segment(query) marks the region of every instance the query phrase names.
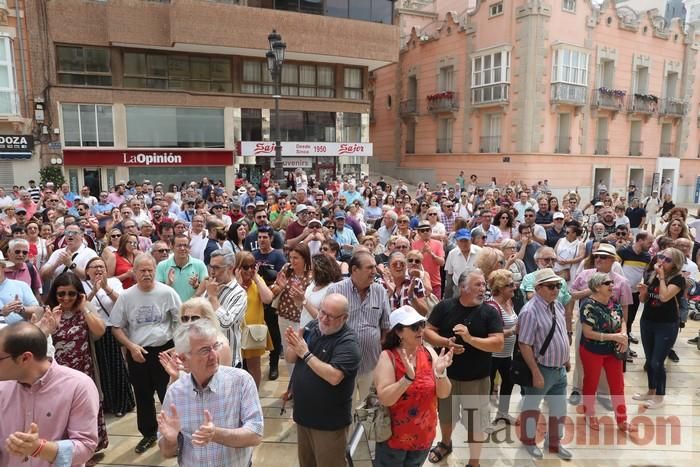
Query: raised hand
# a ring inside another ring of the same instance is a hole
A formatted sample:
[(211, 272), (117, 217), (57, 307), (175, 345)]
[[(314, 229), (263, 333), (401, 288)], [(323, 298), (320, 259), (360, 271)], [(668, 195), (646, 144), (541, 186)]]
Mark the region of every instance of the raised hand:
[(179, 377), (179, 373), (183, 368), (182, 362), (177, 355), (173, 352), (168, 351), (164, 351), (159, 353), (159, 361), (162, 366), (166, 372), (171, 378), (171, 380), (177, 380)]
[(204, 423), (200, 426), (198, 430), (192, 434), (192, 443), (196, 446), (204, 446), (213, 440), (215, 433), (216, 428), (213, 422), (213, 418), (208, 410), (204, 410)]
[(210, 277), (204, 281), (206, 281), (206, 287), (207, 295), (210, 297), (217, 297), (218, 295), (219, 284), (216, 280), (215, 278)]
[(164, 408), (157, 417), (158, 425), (158, 430), (164, 438), (170, 442), (176, 442), (181, 429), (180, 417), (177, 412), (175, 404), (171, 404), (171, 415), (167, 415)]
[(441, 374), (452, 364), (454, 352), (451, 347), (447, 352), (445, 348), (442, 348), (439, 355), (434, 364), (434, 368), (436, 373)]
[(404, 365), (405, 369), (406, 376), (411, 379), (415, 379), (415, 369), (416, 363), (415, 354), (409, 357), (405, 349), (401, 348), (399, 352), (400, 357)]

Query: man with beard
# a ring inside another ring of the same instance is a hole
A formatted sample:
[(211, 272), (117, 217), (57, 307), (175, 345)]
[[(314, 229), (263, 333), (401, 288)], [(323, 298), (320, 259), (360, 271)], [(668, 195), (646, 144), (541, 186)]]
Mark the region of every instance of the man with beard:
[(491, 353), (501, 351), (504, 345), (503, 325), (498, 312), (490, 306), (483, 303), (486, 290), (486, 283), (483, 273), (478, 269), (462, 272), (458, 282), (459, 297), (446, 299), (437, 304), (430, 315), (424, 334), (426, 341), (436, 347), (450, 348), (454, 350), (453, 364), (446, 370), (452, 384), (452, 396), (438, 400), (441, 440), (430, 452), (429, 462), (437, 463), (453, 451), (452, 435), (456, 422), (460, 419), (468, 434), (470, 452), (468, 465), (475, 466), (479, 465), (483, 443), (486, 439), (485, 430), (489, 424), (489, 406)]
[[(244, 249), (253, 252), (259, 249), (258, 235), (258, 231), (261, 227), (270, 225), (267, 212), (264, 207), (260, 207), (255, 210), (254, 223), (253, 227), (251, 229), (251, 233), (244, 239)], [(273, 238), (272, 239), (272, 247), (276, 249), (282, 249), (284, 244), (281, 236), (276, 232), (272, 231)]]
[(212, 218), (206, 223), (206, 228), (208, 232), (208, 238), (206, 246), (203, 253), (203, 260), (206, 265), (208, 265), (210, 261), (210, 256), (212, 252), (223, 247), (224, 243), (227, 239), (226, 234), (226, 229), (222, 220)]

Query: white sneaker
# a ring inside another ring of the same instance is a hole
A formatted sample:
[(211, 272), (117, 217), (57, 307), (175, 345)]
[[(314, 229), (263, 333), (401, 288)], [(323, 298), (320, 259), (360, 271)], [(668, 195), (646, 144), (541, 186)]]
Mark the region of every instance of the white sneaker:
[(662, 400), (650, 400), (644, 403), (645, 407), (649, 409), (655, 409), (660, 408), (664, 406), (664, 401)]
[(646, 393), (635, 393), (632, 397), (633, 400), (642, 401), (650, 401), (652, 400), (654, 396)]

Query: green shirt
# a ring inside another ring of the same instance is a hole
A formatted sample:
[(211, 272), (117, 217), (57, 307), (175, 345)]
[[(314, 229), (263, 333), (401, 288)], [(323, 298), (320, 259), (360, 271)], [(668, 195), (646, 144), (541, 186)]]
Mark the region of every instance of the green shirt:
[(203, 261), (190, 256), (188, 262), (182, 267), (178, 267), (175, 263), (173, 254), (168, 259), (159, 263), (156, 269), (156, 280), (167, 285), (168, 281), (168, 272), (172, 267), (175, 272), (174, 282), (171, 286), (176, 292), (183, 302), (194, 296), (196, 289), (190, 284), (189, 279), (194, 273), (198, 278), (198, 283), (208, 277), (207, 268)]
[[(521, 282), (520, 288), (524, 293), (527, 298), (527, 293), (535, 293), (535, 271), (526, 275)], [(562, 285), (557, 299), (562, 305), (566, 305), (571, 299), (571, 295), (566, 282), (563, 278), (559, 278)]]

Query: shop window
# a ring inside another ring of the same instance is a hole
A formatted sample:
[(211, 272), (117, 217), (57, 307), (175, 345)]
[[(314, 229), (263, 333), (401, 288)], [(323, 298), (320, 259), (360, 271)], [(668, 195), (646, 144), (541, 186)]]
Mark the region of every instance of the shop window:
[(362, 69), (356, 68), (345, 68), (344, 73), (344, 99), (354, 99), (359, 100), (363, 99)]
[(224, 148), (224, 109), (160, 107), (126, 106), (127, 134), (127, 147), (191, 147)]
[(61, 108), (63, 127), (64, 142), (66, 147), (114, 147), (114, 142), (112, 105), (78, 104), (63, 104)]
[(361, 117), (361, 113), (356, 113), (344, 112), (343, 115), (343, 142), (361, 142), (362, 132)]
[[(335, 78), (334, 67), (328, 66), (305, 64), (285, 63), (282, 68), (281, 87), (281, 95), (294, 96), (335, 98)], [(265, 62), (246, 60), (243, 65), (241, 92), (251, 94), (274, 94), (274, 82)]]
[(72, 85), (95, 86), (112, 86), (112, 81), (110, 59), (110, 52), (108, 48), (94, 47), (66, 46), (57, 46), (57, 64), (58, 82), (62, 84)]
[(6, 37), (0, 37), (0, 115), (18, 115), (18, 104), (17, 91), (15, 81), (12, 48), (12, 44), (10, 39)]
[(232, 93), (231, 60), (226, 58), (215, 58), (200, 56), (153, 54), (124, 52), (124, 87), (178, 90), (185, 90), (201, 92)]

